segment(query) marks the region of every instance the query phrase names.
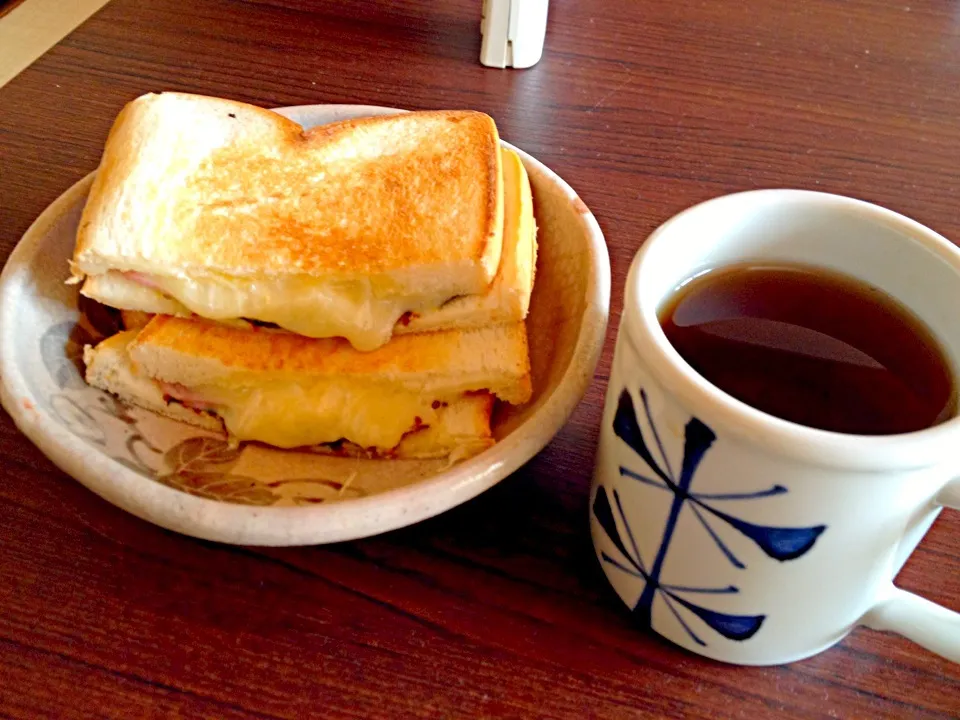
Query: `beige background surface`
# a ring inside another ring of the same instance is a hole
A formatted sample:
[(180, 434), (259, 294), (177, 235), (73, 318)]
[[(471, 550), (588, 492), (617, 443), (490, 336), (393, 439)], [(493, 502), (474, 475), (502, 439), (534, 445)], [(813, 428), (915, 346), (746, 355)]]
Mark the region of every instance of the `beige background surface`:
[(0, 18), (0, 86), (4, 85), (108, 2), (108, 0), (25, 0)]

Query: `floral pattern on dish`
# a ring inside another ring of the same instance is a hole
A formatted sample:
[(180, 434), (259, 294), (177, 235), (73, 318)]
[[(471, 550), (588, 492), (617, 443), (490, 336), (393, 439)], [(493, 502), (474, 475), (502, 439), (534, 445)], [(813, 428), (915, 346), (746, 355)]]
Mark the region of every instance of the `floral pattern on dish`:
[[(116, 462), (140, 474), (179, 491), (217, 501), (256, 506), (293, 505), (311, 505), (337, 500), (363, 497), (370, 493), (360, 484), (354, 483), (357, 473), (334, 473), (337, 477), (283, 476), (283, 463), (274, 463), (280, 475), (265, 477), (261, 468), (242, 467), (250, 446), (234, 446), (224, 437), (158, 417), (149, 412), (127, 406), (109, 394), (89, 387), (83, 379), (83, 347), (103, 339), (103, 334), (82, 315), (79, 322), (67, 321), (50, 326), (40, 337), (40, 354), (45, 370), (58, 391), (45, 398), (48, 410), (58, 422), (76, 436), (104, 452)], [(259, 447), (260, 454), (283, 452)], [(162, 426), (168, 432), (158, 433), (156, 428)]]

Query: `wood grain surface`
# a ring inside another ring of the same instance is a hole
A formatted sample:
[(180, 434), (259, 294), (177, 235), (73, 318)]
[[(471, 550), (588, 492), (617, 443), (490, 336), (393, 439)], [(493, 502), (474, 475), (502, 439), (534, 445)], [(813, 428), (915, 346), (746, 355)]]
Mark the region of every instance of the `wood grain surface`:
[[(639, 631), (601, 577), (587, 533), (587, 497), (600, 413), (628, 263), (648, 233), (677, 211), (706, 198), (748, 188), (790, 186), (848, 194), (886, 205), (960, 240), (960, 28), (954, 3), (916, 0), (702, 2), (698, 0), (552, 0), (544, 59), (528, 71), (497, 71), (478, 65), (480, 0), (313, 1), (309, 0), (115, 0), (0, 91), (0, 258), (5, 258), (33, 219), (67, 187), (95, 167), (107, 129), (124, 102), (146, 91), (170, 89), (222, 95), (269, 106), (332, 102), (427, 108), (471, 107), (493, 114), (504, 137), (535, 155), (569, 181), (597, 216), (609, 243), (613, 274), (611, 332), (595, 383), (570, 423), (536, 459), (491, 491), (444, 516), (386, 536), (329, 547), (273, 550), (226, 547), (173, 535), (122, 513), (62, 474), (19, 434), (6, 414), (0, 420), (0, 717), (704, 717), (957, 717), (960, 713), (960, 669), (897, 637), (860, 629), (827, 653), (786, 667), (735, 668), (699, 659)], [(960, 516), (946, 512), (905, 568), (899, 583), (949, 607), (960, 608)]]

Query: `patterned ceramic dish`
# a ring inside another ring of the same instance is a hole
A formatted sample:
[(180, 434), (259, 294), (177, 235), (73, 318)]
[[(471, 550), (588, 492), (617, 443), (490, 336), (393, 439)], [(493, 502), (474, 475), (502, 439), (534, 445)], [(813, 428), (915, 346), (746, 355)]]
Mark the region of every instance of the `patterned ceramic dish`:
[[(474, 458), (451, 467), (440, 461), (383, 461), (334, 458), (249, 444), (232, 450), (223, 438), (128, 406), (84, 384), (80, 359), (83, 345), (97, 340), (97, 330), (78, 309), (77, 287), (65, 285), (77, 224), (93, 176), (81, 180), (50, 206), (31, 227), (11, 255), (0, 279), (0, 371), (3, 404), (20, 428), (55, 464), (110, 502), (146, 520), (181, 533), (229, 543), (260, 545), (295, 545), (324, 543), (363, 537), (415, 523), (463, 503), (506, 477), (543, 448), (568, 419), (592, 378), (605, 335), (609, 301), (610, 269), (605, 242), (596, 220), (566, 183), (531, 156), (518, 150), (531, 178), (540, 243), (537, 277), (528, 322), (534, 390), (533, 401), (521, 408), (506, 408), (495, 416), (496, 445)], [(382, 107), (329, 105), (285, 108), (281, 112), (307, 127), (349, 117), (396, 112)]]

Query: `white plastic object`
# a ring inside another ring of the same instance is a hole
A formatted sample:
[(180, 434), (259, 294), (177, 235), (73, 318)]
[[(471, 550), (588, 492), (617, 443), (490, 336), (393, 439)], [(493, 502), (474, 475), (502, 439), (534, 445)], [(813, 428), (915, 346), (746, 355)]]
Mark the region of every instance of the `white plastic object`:
[(502, 68), (527, 68), (536, 64), (542, 56), (547, 20), (548, 0), (484, 0), (481, 25), (482, 43), (480, 61), (484, 66)]

